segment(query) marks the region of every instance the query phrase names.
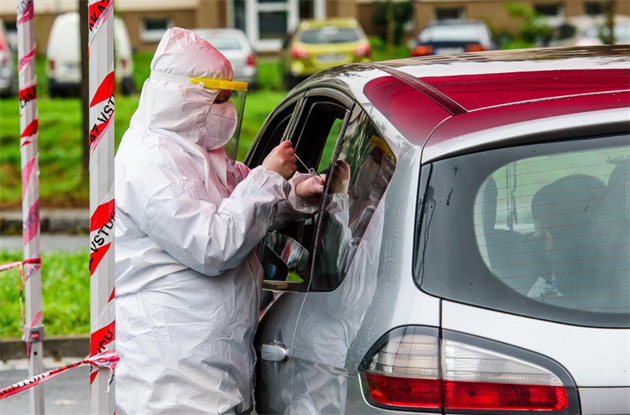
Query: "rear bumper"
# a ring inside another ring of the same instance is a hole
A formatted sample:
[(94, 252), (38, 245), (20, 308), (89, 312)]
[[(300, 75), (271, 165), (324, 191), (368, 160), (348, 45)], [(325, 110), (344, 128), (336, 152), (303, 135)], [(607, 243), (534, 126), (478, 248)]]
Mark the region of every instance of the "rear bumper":
[(581, 404), (582, 414), (589, 415), (601, 415), (624, 414), (630, 414), (630, 388), (578, 388)]

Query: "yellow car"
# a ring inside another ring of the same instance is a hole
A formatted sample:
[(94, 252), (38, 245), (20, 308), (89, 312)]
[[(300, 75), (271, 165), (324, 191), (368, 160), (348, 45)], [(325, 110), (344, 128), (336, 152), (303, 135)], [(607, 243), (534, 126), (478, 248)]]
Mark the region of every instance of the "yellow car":
[(282, 57), (283, 78), (287, 87), (291, 88), (308, 77), (324, 69), (343, 64), (359, 62), (368, 62), (371, 54), (371, 49), (368, 40), (358, 22), (353, 19), (330, 19), (326, 20), (308, 20), (301, 22), (295, 32), (287, 37), (283, 46)]

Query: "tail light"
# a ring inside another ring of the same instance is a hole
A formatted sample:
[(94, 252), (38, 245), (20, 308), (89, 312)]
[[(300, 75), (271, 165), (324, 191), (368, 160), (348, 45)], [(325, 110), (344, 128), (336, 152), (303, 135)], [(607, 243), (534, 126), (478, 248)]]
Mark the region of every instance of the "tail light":
[(353, 53), (355, 56), (360, 58), (365, 57), (369, 57), (371, 54), (371, 49), (370, 44), (366, 42), (366, 43), (359, 44), (354, 50)]
[(311, 56), (311, 52), (307, 49), (301, 46), (295, 45), (291, 47), (291, 55), (293, 59), (306, 59), (310, 57)]
[(247, 57), (246, 62), (246, 66), (255, 66), (256, 64), (256, 62), (255, 57), (253, 53), (250, 53)]
[(49, 62), (48, 60), (49, 68), (51, 71), (55, 70), (55, 61), (53, 60), (49, 60)]
[(121, 59), (121, 66), (123, 69), (127, 68), (127, 65), (128, 63), (126, 59)]
[(429, 412), (446, 410), (450, 413), (481, 411), (485, 413), (512, 413), (516, 414), (534, 411), (556, 414), (578, 413), (577, 389), (568, 373), (558, 364), (542, 356), (503, 344), (458, 333), (444, 332), (440, 339), (438, 329), (413, 326), (396, 329), (382, 338), (365, 357), (360, 368), (366, 398), (373, 405), (388, 409), (421, 409)]
[(465, 51), (468, 52), (477, 52), (489, 50), (483, 46), (479, 44), (467, 44), (465, 48)]
[(427, 45), (419, 45), (412, 49), (411, 54), (412, 57), (423, 56), (432, 55), (433, 53), (433, 49), (431, 46)]

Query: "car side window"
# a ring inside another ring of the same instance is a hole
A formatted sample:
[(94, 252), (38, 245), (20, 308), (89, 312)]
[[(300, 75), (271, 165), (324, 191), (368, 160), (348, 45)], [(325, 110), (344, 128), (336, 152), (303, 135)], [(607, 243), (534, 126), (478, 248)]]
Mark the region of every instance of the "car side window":
[(320, 235), (317, 240), (311, 283), (312, 290), (323, 291), (333, 290), (341, 284), (345, 276), (374, 213), (393, 175), (396, 165), (396, 158), (378, 130), (366, 114), (357, 106), (348, 122), (342, 139), (337, 146), (336, 156), (331, 159), (327, 172), (334, 172), (332, 180), (328, 180), (323, 210), (319, 216)]
[[(305, 291), (308, 285), (313, 256), (311, 256), (318, 214), (304, 215), (304, 217), (287, 225), (268, 233), (261, 243), (260, 252), (264, 273), (264, 288), (281, 290), (285, 289)], [(349, 111), (346, 106), (329, 98), (319, 97), (310, 97), (305, 100), (294, 115), (297, 122), (284, 133), (285, 138), (291, 138), (296, 152), (306, 167), (298, 163), (298, 171), (306, 174), (308, 166), (324, 174), (330, 163), (339, 134), (343, 127), (344, 122), (348, 117)], [(267, 129), (273, 129), (271, 125)]]

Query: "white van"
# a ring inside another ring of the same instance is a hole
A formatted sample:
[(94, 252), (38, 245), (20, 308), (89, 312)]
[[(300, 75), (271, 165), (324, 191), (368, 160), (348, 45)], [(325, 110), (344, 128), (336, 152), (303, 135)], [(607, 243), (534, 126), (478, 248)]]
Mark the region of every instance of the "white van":
[[(79, 90), (81, 81), (81, 62), (79, 24), (79, 12), (71, 12), (58, 16), (55, 20), (51, 31), (47, 48), (47, 73), (49, 85), (49, 93), (51, 97), (55, 97)], [(135, 89), (133, 78), (133, 71), (132, 50), (127, 30), (121, 18), (115, 18), (114, 23), (115, 49), (115, 56), (116, 60), (115, 69), (116, 80), (120, 83), (122, 93), (126, 95), (133, 93)]]

